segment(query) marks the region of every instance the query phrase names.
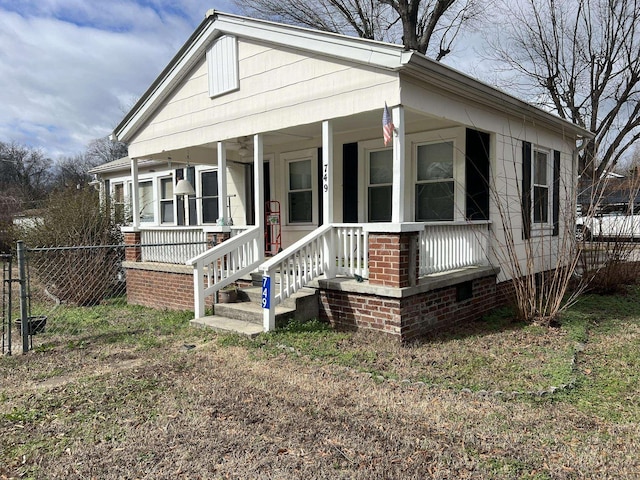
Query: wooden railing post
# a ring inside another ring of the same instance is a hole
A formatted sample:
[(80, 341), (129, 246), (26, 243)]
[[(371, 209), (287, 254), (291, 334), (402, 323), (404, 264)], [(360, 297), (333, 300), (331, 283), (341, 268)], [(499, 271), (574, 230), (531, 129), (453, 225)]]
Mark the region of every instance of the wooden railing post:
[(199, 261), (194, 267), (193, 275), (194, 285), (194, 310), (195, 318), (200, 318), (205, 316), (204, 293), (204, 277), (203, 264)]

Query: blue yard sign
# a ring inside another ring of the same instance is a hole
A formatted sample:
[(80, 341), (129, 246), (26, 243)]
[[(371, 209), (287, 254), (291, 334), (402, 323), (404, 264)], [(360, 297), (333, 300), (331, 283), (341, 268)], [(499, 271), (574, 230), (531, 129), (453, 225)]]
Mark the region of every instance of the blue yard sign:
[(266, 309), (270, 309), (270, 298), (271, 282), (271, 278), (268, 276), (262, 276), (262, 308)]

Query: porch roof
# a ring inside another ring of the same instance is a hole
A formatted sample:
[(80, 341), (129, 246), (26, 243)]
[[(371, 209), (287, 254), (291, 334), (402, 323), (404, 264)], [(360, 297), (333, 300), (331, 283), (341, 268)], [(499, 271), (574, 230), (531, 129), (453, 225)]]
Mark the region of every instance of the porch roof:
[[(88, 173), (93, 174), (101, 174), (121, 171), (126, 172), (130, 172), (131, 168), (131, 158), (127, 156), (119, 159), (115, 160), (99, 165), (88, 170)], [(141, 167), (157, 165), (166, 165), (166, 161), (161, 161), (150, 159), (144, 159), (142, 160), (138, 160), (138, 166)]]
[(557, 116), (532, 105), (489, 85), (414, 51), (406, 51), (403, 46), (325, 32), (209, 10), (204, 19), (184, 45), (114, 130), (113, 137), (121, 141), (129, 141), (169, 96), (175, 87), (186, 77), (214, 39), (226, 34), (270, 44), (284, 46), (309, 53), (342, 60), (356, 65), (361, 64), (397, 73), (398, 87), (400, 84), (400, 74), (411, 76), (426, 84), (432, 85), (474, 102), (526, 118), (533, 122), (575, 137), (592, 137), (591, 132)]

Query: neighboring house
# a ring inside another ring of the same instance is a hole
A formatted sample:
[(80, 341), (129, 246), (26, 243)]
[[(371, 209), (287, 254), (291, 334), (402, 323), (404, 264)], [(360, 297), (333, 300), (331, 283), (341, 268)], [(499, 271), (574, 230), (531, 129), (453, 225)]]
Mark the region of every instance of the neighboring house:
[[(495, 306), (507, 276), (494, 251), (506, 238), (499, 211), (506, 214), (516, 250), (523, 252), (527, 238), (555, 245), (574, 217), (563, 215), (574, 194), (576, 142), (591, 133), (401, 46), (343, 36), (210, 11), (196, 31), (114, 131), (114, 137), (129, 144), (129, 158), (93, 169), (130, 225), (123, 227), (128, 244), (193, 243), (200, 251), (169, 249), (159, 258), (150, 247), (127, 250), (127, 287), (130, 302), (173, 308), (194, 308), (196, 318), (204, 317), (207, 300), (221, 288), (257, 270), (264, 275), (264, 330), (274, 328), (275, 306), (307, 284), (319, 290), (319, 316), (341, 326), (379, 330), (409, 340), (439, 326), (476, 318)], [(389, 112), (389, 145), (384, 144), (382, 122), (385, 103)], [(195, 195), (174, 194), (191, 185)], [(555, 268), (553, 260), (539, 269)], [(224, 241), (211, 249), (203, 244)]]

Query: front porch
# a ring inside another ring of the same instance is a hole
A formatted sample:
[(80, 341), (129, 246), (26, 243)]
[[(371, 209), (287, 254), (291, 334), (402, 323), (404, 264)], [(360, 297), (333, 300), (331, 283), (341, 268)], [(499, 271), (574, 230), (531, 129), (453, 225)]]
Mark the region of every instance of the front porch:
[[(139, 249), (128, 249), (127, 268), (129, 302), (169, 308), (194, 309), (195, 323), (216, 326), (215, 318), (206, 314), (215, 310), (217, 291), (232, 283), (244, 284), (251, 272), (260, 272), (262, 280), (261, 296), (253, 299), (262, 309), (262, 332), (276, 328), (276, 309), (299, 291), (311, 287), (319, 292), (317, 310), (319, 317), (341, 328), (362, 328), (380, 331), (407, 341), (443, 326), (479, 317), (495, 307), (497, 270), (489, 265), (489, 221), (470, 222), (409, 223), (401, 224), (331, 224), (323, 226), (269, 259), (259, 254), (264, 240), (263, 232), (256, 226), (232, 231), (227, 227), (207, 232), (192, 228), (184, 232), (153, 229), (127, 233), (126, 243), (139, 245)], [(181, 265), (171, 259), (182, 259), (198, 250), (203, 251)]]

